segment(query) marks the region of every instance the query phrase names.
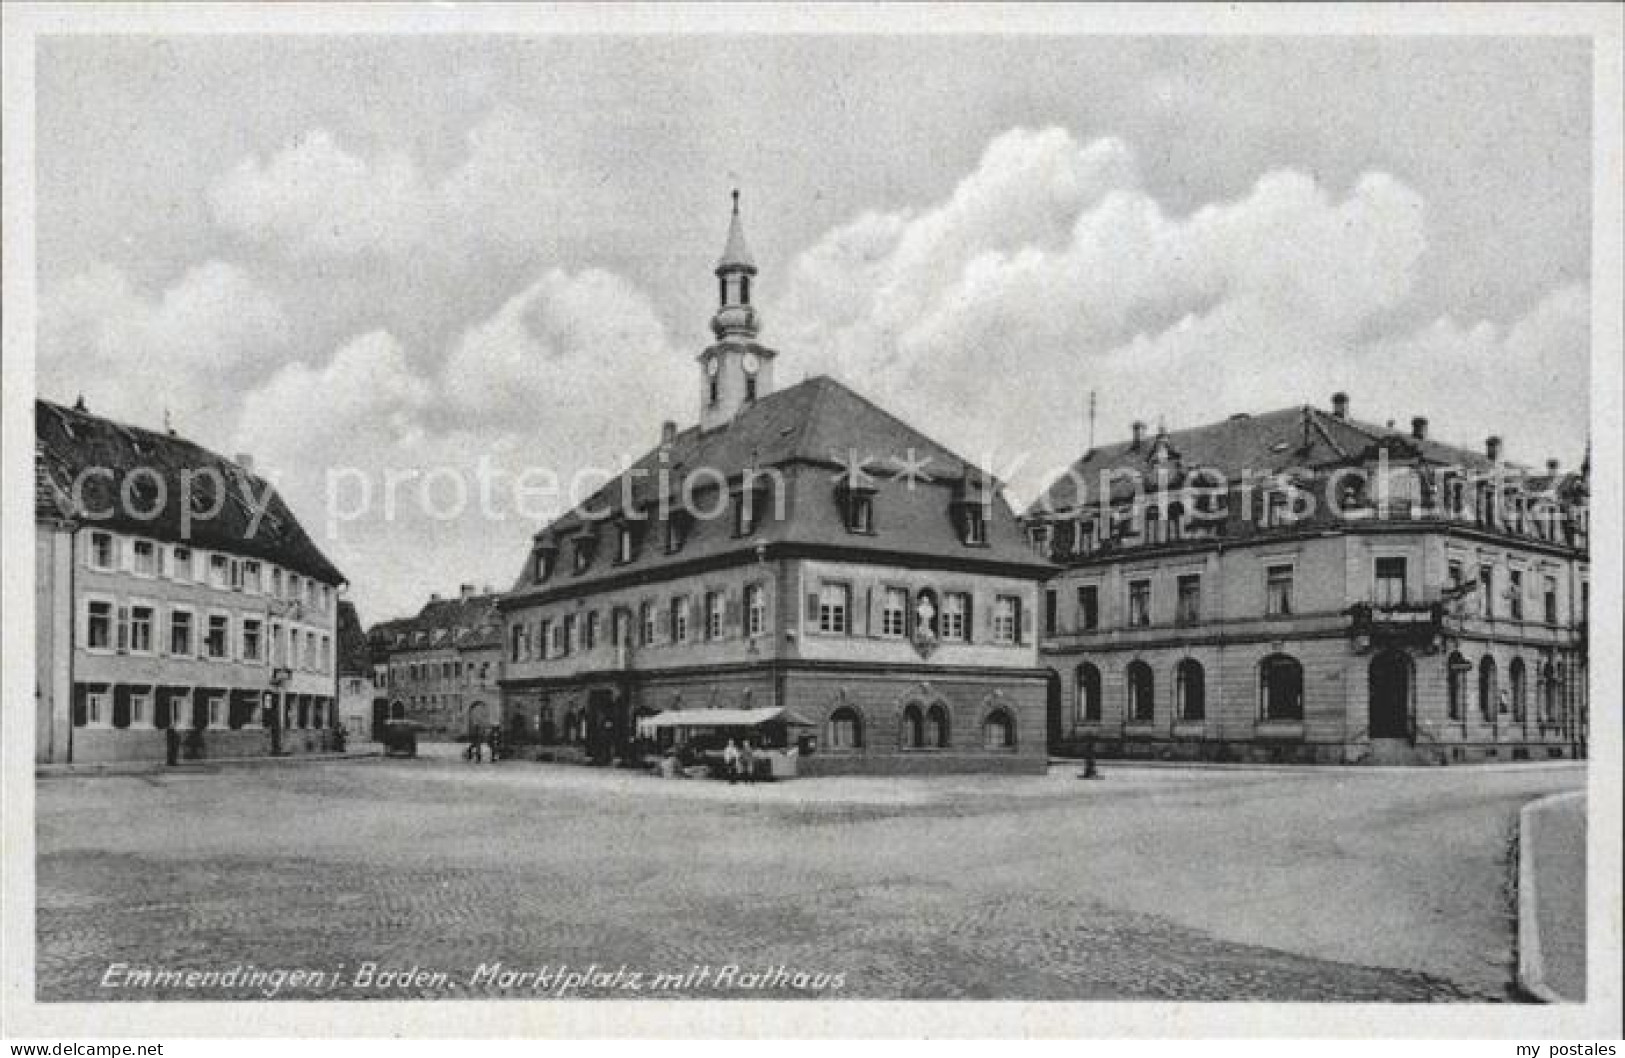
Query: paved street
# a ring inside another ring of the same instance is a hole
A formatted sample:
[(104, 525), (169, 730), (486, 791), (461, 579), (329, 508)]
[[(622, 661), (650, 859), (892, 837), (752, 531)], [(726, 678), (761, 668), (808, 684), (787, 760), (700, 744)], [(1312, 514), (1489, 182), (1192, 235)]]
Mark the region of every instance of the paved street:
[[(526, 763), (478, 766), (447, 760), (381, 760), (138, 777), (54, 779), (38, 782), (39, 992), (41, 999), (253, 998), (242, 986), (101, 987), (113, 962), (158, 970), (301, 969), (329, 972), (334, 982), (282, 987), (280, 998), (548, 995), (548, 983), (471, 974), (483, 963), (511, 971), (569, 967), (675, 974), (711, 968), (668, 996), (791, 998), (804, 995), (915, 998), (1495, 1001), (1509, 996), (1513, 937), (1507, 855), (1518, 808), (1530, 798), (1583, 784), (1580, 768), (1267, 771), (1108, 769), (1105, 782), (1079, 782), (1068, 767), (1043, 778), (827, 779), (749, 788)], [(355, 986), (361, 963), (424, 972), (404, 989)], [(713, 977), (730, 964), (773, 985), (755, 992)], [(624, 978), (589, 981), (574, 996), (635, 994)]]
[(1538, 896), (1539, 935), (1546, 985), (1564, 999), (1582, 1001), (1586, 994), (1586, 802), (1584, 798), (1567, 798), (1546, 803), (1539, 811), (1533, 849), (1527, 850), (1534, 858)]

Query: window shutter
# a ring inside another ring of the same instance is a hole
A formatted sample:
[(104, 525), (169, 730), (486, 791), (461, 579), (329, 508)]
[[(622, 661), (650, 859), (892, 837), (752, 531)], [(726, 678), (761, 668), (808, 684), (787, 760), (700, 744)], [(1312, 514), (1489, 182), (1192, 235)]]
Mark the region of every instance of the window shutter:
[(131, 541), (115, 536), (112, 540), (114, 562), (113, 567), (129, 573), (133, 569), (133, 548)]
[(816, 629), (819, 618), (819, 596), (817, 592), (808, 592), (806, 598), (806, 621), (811, 627)]
[(1016, 630), (1016, 640), (1018, 644), (1023, 646), (1030, 645), (1032, 641), (1032, 630), (1030, 626), (1033, 622), (1025, 611), (1023, 600), (1019, 596), (1014, 598), (1014, 607)]
[(705, 593), (697, 593), (689, 602), (689, 614), (688, 631), (690, 640), (704, 639), (706, 628)]
[(155, 544), (155, 549), (158, 574), (166, 579), (173, 578), (172, 548), (160, 544)]
[(997, 608), (995, 603), (991, 603), (986, 607), (983, 619), (984, 623), (982, 631), (984, 637), (987, 641), (992, 642), (996, 639), (994, 624), (995, 613)]
[(118, 606), (117, 610), (116, 623), (116, 648), (120, 653), (127, 652), (129, 639), (129, 612), (127, 606)]
[(883, 622), (882, 611), (884, 606), (885, 592), (884, 588), (871, 585), (866, 588), (866, 603), (862, 633), (874, 637), (881, 636), (883, 629)]
[(725, 637), (738, 637), (741, 633), (741, 598), (739, 594), (731, 592), (725, 596), (723, 621)]
[(974, 603), (974, 594), (968, 588), (960, 593), (964, 601), (963, 630), (965, 643), (976, 642), (979, 638), (975, 630), (975, 619), (977, 615), (977, 609)]

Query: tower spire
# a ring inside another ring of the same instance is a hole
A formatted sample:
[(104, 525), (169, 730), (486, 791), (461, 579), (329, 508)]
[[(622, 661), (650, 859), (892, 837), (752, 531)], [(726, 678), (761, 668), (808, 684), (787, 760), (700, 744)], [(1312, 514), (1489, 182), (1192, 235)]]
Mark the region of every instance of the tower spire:
[(711, 320), (711, 328), (718, 341), (698, 356), (701, 369), (701, 430), (709, 430), (729, 423), (735, 415), (772, 391), (772, 367), (775, 353), (756, 342), (761, 320), (751, 301), (752, 282), (757, 270), (744, 234), (737, 187), (731, 190), (731, 212), (725, 245), (714, 272), (719, 282), (719, 306)]
[(720, 306), (712, 321), (712, 329), (718, 338), (733, 337), (754, 339), (759, 327), (758, 316), (751, 304), (751, 281), (757, 270), (744, 235), (739, 208), (739, 192), (736, 187), (732, 192), (732, 212), (726, 242), (714, 274), (719, 278)]

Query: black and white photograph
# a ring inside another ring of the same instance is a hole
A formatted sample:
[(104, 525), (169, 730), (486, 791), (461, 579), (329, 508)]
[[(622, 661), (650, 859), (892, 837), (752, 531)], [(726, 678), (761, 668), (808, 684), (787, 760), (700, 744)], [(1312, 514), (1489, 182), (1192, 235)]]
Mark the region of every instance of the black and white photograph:
[(1430, 7), (795, 5), (28, 5), (6, 12), (4, 697), (6, 1038), (448, 1037), (1424, 1036), (1600, 1046), (1620, 1038), (1620, 9), (1597, 4)]

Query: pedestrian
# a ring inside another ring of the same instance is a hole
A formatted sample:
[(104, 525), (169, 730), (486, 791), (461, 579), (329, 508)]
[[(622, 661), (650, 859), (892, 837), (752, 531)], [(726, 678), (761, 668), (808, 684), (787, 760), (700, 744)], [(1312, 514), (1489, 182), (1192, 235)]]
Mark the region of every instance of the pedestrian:
[(479, 728), (475, 726), (470, 728), (469, 744), (465, 754), (465, 759), (475, 763), (482, 762), (482, 736)]
[(492, 764), (498, 761), (502, 745), (502, 736), (500, 725), (492, 724), (488, 730), (487, 738)]
[(740, 751), (734, 740), (729, 739), (723, 751), (723, 760), (730, 784), (737, 782), (740, 764)]
[(1100, 779), (1096, 765), (1095, 742), (1091, 736), (1084, 741), (1084, 769), (1078, 778), (1087, 779)]
[(166, 745), (166, 764), (170, 767), (178, 766), (182, 742), (181, 735), (172, 722), (166, 729), (165, 741)]
[(739, 754), (739, 768), (744, 781), (748, 783), (753, 782), (755, 777), (755, 752), (750, 739), (744, 739)]

